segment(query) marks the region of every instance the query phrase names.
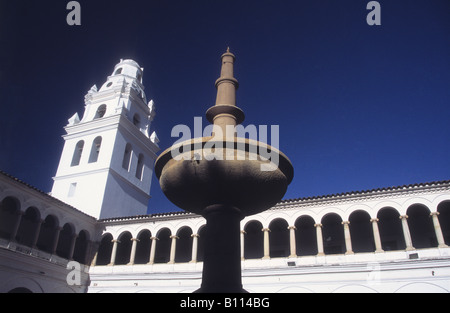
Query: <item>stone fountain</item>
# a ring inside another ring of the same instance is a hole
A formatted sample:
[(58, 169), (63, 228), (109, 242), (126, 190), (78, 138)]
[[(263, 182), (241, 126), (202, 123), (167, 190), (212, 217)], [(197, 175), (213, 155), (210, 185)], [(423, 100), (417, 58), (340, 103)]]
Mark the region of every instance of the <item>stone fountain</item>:
[(160, 154), (155, 164), (155, 173), (167, 198), (176, 205), (184, 210), (202, 215), (207, 220), (206, 231), (204, 262), (201, 288), (196, 292), (221, 293), (236, 293), (245, 292), (242, 286), (240, 248), (240, 221), (246, 216), (255, 214), (268, 209), (281, 200), (293, 178), (293, 167), (289, 159), (279, 150), (262, 142), (237, 136), (236, 126), (244, 121), (244, 112), (236, 106), (236, 92), (239, 82), (234, 78), (233, 69), (235, 57), (228, 49), (221, 57), (222, 64), (220, 77), (216, 80), (217, 96), (215, 105), (206, 111), (206, 117), (212, 125), (212, 136), (191, 139), (178, 143)]

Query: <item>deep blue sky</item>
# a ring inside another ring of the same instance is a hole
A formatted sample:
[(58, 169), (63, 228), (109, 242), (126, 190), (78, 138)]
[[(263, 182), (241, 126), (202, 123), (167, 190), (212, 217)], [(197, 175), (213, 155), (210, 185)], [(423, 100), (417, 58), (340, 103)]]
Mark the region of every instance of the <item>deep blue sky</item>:
[[(83, 114), (85, 94), (93, 84), (101, 85), (121, 58), (133, 58), (143, 67), (147, 98), (155, 100), (157, 115), (152, 127), (158, 133), (162, 150), (168, 147), (178, 138), (170, 138), (171, 128), (178, 123), (193, 126), (193, 116), (201, 116), (215, 101), (214, 81), (219, 76), (221, 55), (228, 45), (236, 56), (235, 75), (240, 83), (236, 102), (246, 113), (245, 124), (280, 125), (280, 149), (291, 159), (295, 169), (295, 176), (285, 198), (294, 198), (450, 179), (450, 0), (400, 0), (380, 1), (382, 26), (367, 26), (367, 0), (307, 0), (303, 1), (231, 0), (173, 0), (117, 1), (81, 0), (81, 26), (67, 26), (66, 0), (20, 1), (0, 0), (0, 168), (46, 192), (50, 191), (63, 145), (63, 128), (74, 113)], [(177, 210), (164, 196), (154, 177), (149, 208), (151, 213)]]

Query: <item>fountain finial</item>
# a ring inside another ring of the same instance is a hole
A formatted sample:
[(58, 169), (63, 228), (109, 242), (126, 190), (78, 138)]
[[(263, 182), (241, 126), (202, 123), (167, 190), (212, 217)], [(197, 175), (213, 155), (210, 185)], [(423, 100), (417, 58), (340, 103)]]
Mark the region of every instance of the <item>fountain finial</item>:
[(218, 126), (221, 128), (222, 132), (227, 137), (229, 136), (234, 137), (234, 132), (227, 131), (226, 128), (227, 125), (235, 126), (242, 123), (245, 117), (244, 113), (240, 108), (236, 106), (236, 91), (240, 85), (234, 76), (234, 72), (233, 70), (235, 58), (234, 54), (230, 52), (228, 47), (226, 52), (221, 56), (222, 64), (220, 73), (220, 77), (216, 80), (215, 85), (217, 89), (217, 93), (215, 105), (210, 108), (206, 113), (206, 116), (209, 122), (215, 125), (216, 131)]

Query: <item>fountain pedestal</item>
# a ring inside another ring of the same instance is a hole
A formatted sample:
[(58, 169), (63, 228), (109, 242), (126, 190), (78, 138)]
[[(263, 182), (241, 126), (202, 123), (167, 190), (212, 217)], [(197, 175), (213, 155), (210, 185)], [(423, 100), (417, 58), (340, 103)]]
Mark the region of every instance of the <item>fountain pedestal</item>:
[(240, 210), (232, 206), (224, 205), (210, 205), (205, 209), (203, 215), (207, 221), (206, 230), (205, 247), (204, 262), (201, 288), (195, 292), (226, 293), (241, 293), (246, 291), (242, 288), (241, 271), (240, 248), (239, 246), (240, 238), (240, 222), (243, 216)]

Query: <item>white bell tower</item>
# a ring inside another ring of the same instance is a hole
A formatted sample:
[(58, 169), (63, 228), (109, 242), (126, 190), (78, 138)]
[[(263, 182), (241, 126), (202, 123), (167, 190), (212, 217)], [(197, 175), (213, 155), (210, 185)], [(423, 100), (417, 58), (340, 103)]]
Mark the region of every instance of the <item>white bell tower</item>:
[(152, 99), (148, 104), (142, 83), (143, 69), (134, 60), (121, 60), (115, 67), (113, 72), (98, 91), (95, 84), (85, 96), (85, 109), (82, 119), (75, 113), (69, 120), (65, 130), (67, 134), (63, 136), (65, 143), (51, 193), (55, 197), (98, 219), (139, 215), (146, 214), (150, 193), (150, 188), (156, 154), (159, 149), (156, 133), (149, 134), (150, 125), (155, 115), (155, 108)]

